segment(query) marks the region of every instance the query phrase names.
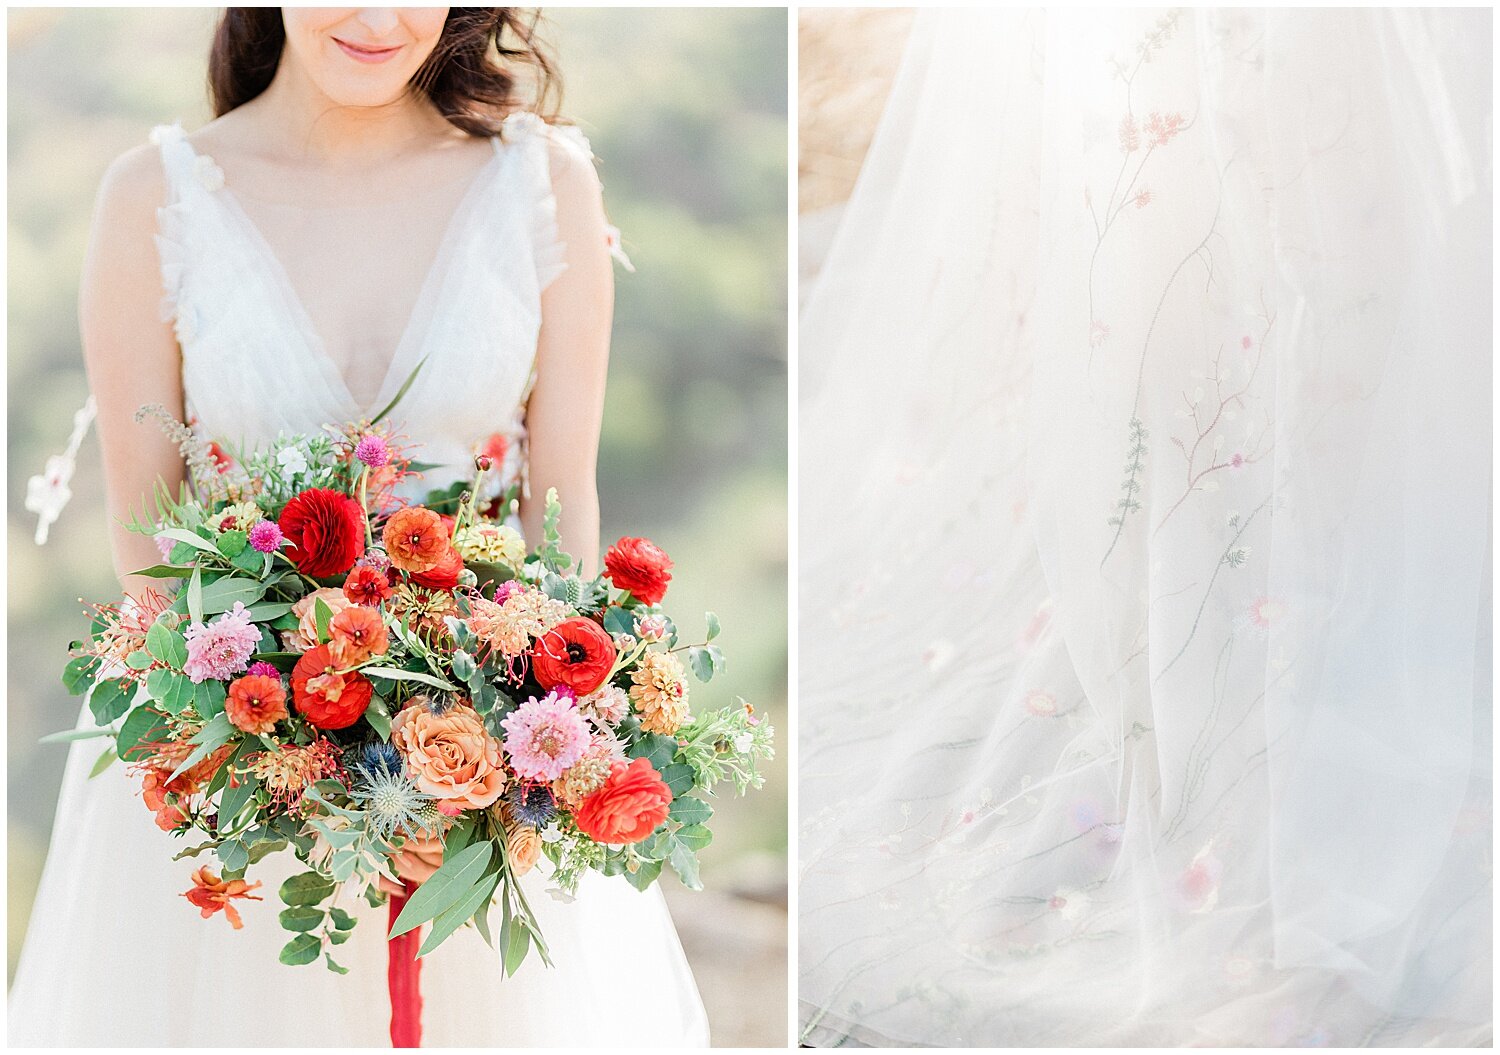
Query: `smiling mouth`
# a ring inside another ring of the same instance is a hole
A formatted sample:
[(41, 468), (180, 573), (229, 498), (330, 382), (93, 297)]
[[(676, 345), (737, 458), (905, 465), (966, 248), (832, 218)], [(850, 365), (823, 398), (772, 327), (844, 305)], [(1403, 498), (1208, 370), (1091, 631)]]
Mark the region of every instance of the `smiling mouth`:
[(348, 55), (357, 61), (365, 63), (378, 63), (386, 61), (394, 56), (401, 50), (401, 45), (378, 47), (366, 45), (359, 45), (334, 37), (334, 42)]

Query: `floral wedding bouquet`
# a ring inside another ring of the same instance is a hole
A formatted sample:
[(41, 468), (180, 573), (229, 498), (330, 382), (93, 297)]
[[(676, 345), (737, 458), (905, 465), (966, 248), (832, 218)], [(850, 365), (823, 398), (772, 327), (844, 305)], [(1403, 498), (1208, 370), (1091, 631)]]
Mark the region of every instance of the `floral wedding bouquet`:
[(503, 516), (514, 508), (515, 486), (483, 502), (491, 458), (477, 457), (475, 476), (414, 505), (396, 498), (397, 485), (422, 473), (387, 427), (367, 422), (285, 440), (235, 460), (156, 407), (143, 409), (163, 421), (185, 454), (191, 477), (176, 497), (158, 485), (155, 518), (129, 525), (156, 540), (162, 562), (138, 573), (169, 586), (94, 609), (90, 636), (74, 645), (64, 680), (73, 694), (86, 693), (99, 729), (64, 735), (112, 738), (95, 771), (121, 759), (137, 774), (158, 826), (191, 842), (177, 857), (217, 858), (193, 871), (186, 897), (207, 918), (221, 911), (239, 929), (238, 899), (261, 899), (248, 875), (268, 855), (287, 850), (307, 867), (280, 886), (283, 964), (324, 963), (342, 974), (333, 949), (348, 939), (356, 918), (336, 902), (354, 897), (391, 905), (391, 939), (411, 943), (430, 925), (416, 955), (428, 953), (464, 924), (472, 924), (514, 973), (533, 947), (547, 963), (546, 944), (518, 880), (544, 858), (564, 900), (591, 869), (646, 889), (668, 865), (687, 887), (700, 888), (697, 852), (710, 842), (711, 790), (725, 781), (741, 794), (762, 784), (756, 762), (772, 757), (772, 728), (744, 705), (692, 715), (687, 674), (705, 682), (722, 669), (717, 619), (709, 613), (701, 640), (688, 644), (661, 605), (673, 562), (647, 539), (623, 538), (606, 552), (602, 574), (586, 578), (559, 545), (557, 495), (548, 493), (542, 541), (533, 552)]

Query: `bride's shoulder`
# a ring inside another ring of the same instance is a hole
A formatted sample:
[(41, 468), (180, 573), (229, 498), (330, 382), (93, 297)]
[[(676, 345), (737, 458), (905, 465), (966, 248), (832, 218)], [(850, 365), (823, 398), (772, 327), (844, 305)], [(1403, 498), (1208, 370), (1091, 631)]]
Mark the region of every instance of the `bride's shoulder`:
[(158, 146), (150, 141), (132, 147), (115, 157), (107, 167), (101, 179), (95, 205), (95, 225), (122, 226), (152, 226), (155, 222), (156, 210), (166, 197), (167, 181)]
[(556, 192), (598, 187), (598, 180), (592, 149), (584, 133), (574, 125), (548, 122), (539, 115), (529, 111), (517, 111), (505, 119), (502, 131), (502, 142), (534, 144), (545, 152), (548, 171)]

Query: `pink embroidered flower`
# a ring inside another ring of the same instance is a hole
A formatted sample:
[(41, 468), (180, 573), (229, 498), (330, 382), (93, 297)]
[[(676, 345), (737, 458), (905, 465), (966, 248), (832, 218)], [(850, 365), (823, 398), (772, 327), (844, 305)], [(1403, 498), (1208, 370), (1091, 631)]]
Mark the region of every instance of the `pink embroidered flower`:
[(1271, 598), (1263, 596), (1255, 600), (1250, 607), (1250, 617), (1253, 624), (1263, 630), (1268, 630), (1281, 621), (1288, 613), (1288, 607), (1281, 602)]
[(259, 661), (249, 665), (246, 674), (249, 675), (275, 677), (280, 677), (280, 673), (276, 667), (272, 664), (264, 661)]
[(1052, 694), (1039, 690), (1033, 690), (1026, 695), (1024, 703), (1025, 708), (1029, 714), (1039, 717), (1048, 717), (1055, 716), (1057, 712), (1057, 704), (1056, 699)]
[(1238, 469), (1243, 467), (1246, 461), (1242, 453), (1236, 452), (1231, 458), (1229, 463), (1232, 468)]
[(390, 460), (390, 452), (386, 441), (377, 434), (368, 434), (359, 441), (354, 450), (355, 457), (367, 466), (373, 468), (379, 468), (385, 466)]
[(1037, 644), (1050, 622), (1052, 611), (1052, 602), (1049, 597), (1039, 606), (1026, 626), (1018, 636), (1016, 647), (1018, 653), (1023, 655), (1029, 652)]
[(500, 723), (505, 731), (504, 744), (512, 769), (524, 779), (554, 781), (581, 759), (591, 740), (588, 726), (571, 700), (553, 692), (541, 699), (531, 698)]
[(1241, 342), (1242, 349), (1248, 351), (1252, 346), (1252, 338), (1248, 335), (1244, 335)]
[(1128, 114), (1121, 119), (1119, 130), (1119, 141), (1122, 152), (1128, 154), (1133, 152), (1139, 148), (1139, 133), (1132, 116)]
[(1097, 347), (1105, 342), (1109, 336), (1110, 332), (1109, 326), (1102, 322), (1096, 320), (1091, 323), (1089, 333), (1089, 343), (1091, 347)]
[(1152, 193), (1148, 188), (1143, 188), (1132, 199), (1133, 203), (1137, 209), (1141, 209), (1148, 205), (1152, 199)]
[(1152, 147), (1164, 146), (1185, 127), (1185, 118), (1179, 113), (1162, 114), (1153, 111), (1146, 122), (1144, 129)]
[(1223, 862), (1213, 854), (1213, 840), (1209, 841), (1196, 855), (1177, 880), (1177, 893), (1183, 907), (1194, 913), (1211, 911), (1216, 904), (1219, 886), (1223, 871)]
[(233, 609), (208, 624), (192, 623), (185, 632), (188, 657), (183, 669), (192, 682), (199, 683), (207, 679), (224, 680), (245, 670), (250, 657), (260, 642), (260, 631), (253, 624), (243, 603), (236, 602)]
[(1048, 901), (1048, 908), (1058, 914), (1060, 918), (1066, 921), (1072, 921), (1078, 919), (1088, 907), (1089, 899), (1086, 893), (1076, 890), (1059, 889)]
[(250, 545), (260, 553), (271, 553), (276, 551), (284, 541), (284, 537), (278, 524), (274, 521), (262, 519), (251, 528), (248, 536)]

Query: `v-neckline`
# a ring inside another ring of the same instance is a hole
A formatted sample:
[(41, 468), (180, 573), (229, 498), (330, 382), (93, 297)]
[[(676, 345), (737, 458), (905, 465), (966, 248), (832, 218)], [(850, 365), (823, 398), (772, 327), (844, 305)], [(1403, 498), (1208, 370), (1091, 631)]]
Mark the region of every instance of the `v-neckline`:
[[(466, 222), (504, 156), (498, 141), (492, 140), (492, 154), (471, 178), (449, 218), (434, 256), (428, 265), (372, 404), (362, 407), (346, 377), (329, 355), (327, 343), (315, 324), (278, 254), (225, 179), (210, 196), (218, 199), (235, 218), (255, 255), (259, 256), (286, 312), (301, 336), (307, 355), (326, 379), (335, 396), (356, 419), (367, 417), (390, 401), (418, 363), (427, 337), (416, 333), (416, 323), (423, 316), (429, 300), (442, 294), (450, 268), (443, 266), (457, 248), (458, 241), (476, 225)], [(193, 151), (195, 157), (208, 159), (208, 163), (217, 166), (210, 156)]]

